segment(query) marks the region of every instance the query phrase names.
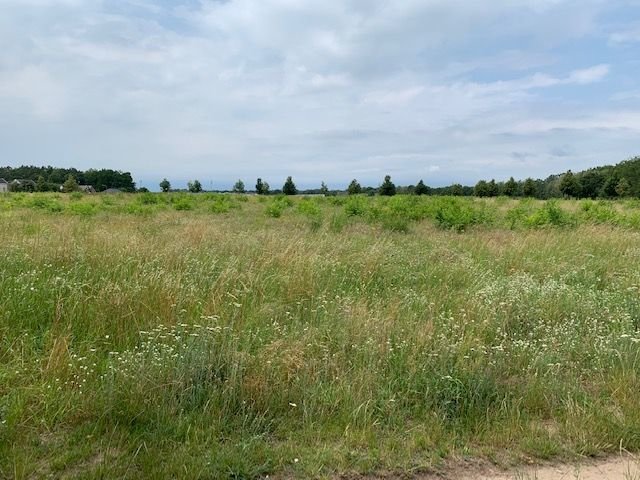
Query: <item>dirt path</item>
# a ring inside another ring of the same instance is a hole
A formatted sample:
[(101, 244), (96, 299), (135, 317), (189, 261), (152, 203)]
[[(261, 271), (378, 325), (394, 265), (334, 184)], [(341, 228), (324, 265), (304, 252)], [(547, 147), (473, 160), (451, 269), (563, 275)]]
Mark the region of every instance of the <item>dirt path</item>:
[(585, 480), (640, 480), (640, 458), (629, 455), (621, 455), (602, 460), (582, 462), (574, 464), (567, 464), (537, 467), (526, 467), (512, 471), (480, 472), (482, 471), (447, 474), (444, 478), (462, 480)]

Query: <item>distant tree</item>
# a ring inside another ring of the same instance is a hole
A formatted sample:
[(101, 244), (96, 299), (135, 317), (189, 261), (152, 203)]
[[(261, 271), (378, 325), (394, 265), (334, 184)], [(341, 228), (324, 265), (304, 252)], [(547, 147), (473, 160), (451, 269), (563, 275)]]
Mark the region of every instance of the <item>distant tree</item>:
[(499, 195), (500, 194), (500, 190), (494, 178), (489, 181), (487, 185), (488, 192), (488, 196), (494, 197)]
[(197, 193), (202, 192), (202, 186), (200, 181), (196, 179), (192, 182), (188, 182), (188, 188), (189, 192), (193, 193)]
[(171, 185), (169, 181), (165, 178), (159, 184), (161, 191), (166, 193), (170, 191), (171, 189)]
[(618, 176), (616, 172), (612, 172), (605, 180), (601, 190), (600, 195), (607, 198), (612, 198), (617, 196), (618, 194), (616, 190), (617, 186), (620, 181), (620, 177)]
[(463, 186), (461, 184), (457, 183), (452, 185), (449, 188), (449, 194), (453, 196), (462, 196), (464, 192)]
[(233, 188), (233, 192), (238, 193), (245, 193), (245, 186), (242, 180), (239, 179), (234, 185)]
[(482, 180), (478, 181), (474, 188), (474, 195), (478, 197), (485, 197), (489, 196), (489, 188), (488, 184), (485, 180)]
[(580, 193), (580, 185), (571, 170), (568, 170), (563, 176), (560, 182), (559, 188), (563, 195), (567, 197), (578, 197)]
[(424, 184), (423, 180), (421, 179), (415, 187), (413, 192), (417, 195), (428, 195), (430, 192), (430, 188)]
[(141, 187), (137, 189), (137, 192), (140, 193), (149, 193), (149, 189), (145, 187)]
[(380, 195), (385, 196), (392, 196), (396, 194), (396, 187), (392, 181), (391, 183), (391, 179), (390, 175), (386, 175), (384, 179), (384, 182), (380, 186), (378, 191)]
[(503, 194), (507, 196), (512, 197), (516, 196), (518, 193), (518, 184), (513, 177), (510, 177), (508, 181), (504, 184), (503, 190)]
[(600, 193), (601, 195), (602, 188), (606, 180), (602, 173), (594, 170), (589, 170), (580, 175), (579, 181), (580, 187), (580, 195), (583, 197), (596, 198)]
[(320, 192), (321, 194), (326, 195), (329, 193), (329, 190), (327, 186), (323, 180), (321, 183), (320, 190)]
[(626, 197), (630, 195), (631, 193), (631, 186), (629, 182), (625, 177), (621, 178), (617, 185), (615, 190), (616, 190), (617, 195), (621, 197)]
[(353, 179), (349, 185), (347, 189), (347, 191), (349, 195), (354, 195), (359, 194), (363, 191), (362, 190), (361, 186), (356, 179)]
[(45, 176), (40, 175), (37, 179), (36, 184), (36, 190), (39, 192), (44, 192), (48, 190), (49, 189), (46, 181), (44, 177)]
[(286, 195), (296, 195), (297, 193), (297, 189), (293, 181), (291, 176), (288, 176), (282, 188), (282, 192)]
[(256, 184), (256, 193), (260, 195), (267, 195), (269, 192), (269, 186), (267, 182), (265, 182), (260, 178), (258, 178)]
[(65, 193), (73, 192), (79, 190), (78, 183), (73, 175), (69, 175), (63, 184), (62, 188)]
[(534, 197), (536, 196), (536, 192), (537, 190), (535, 181), (530, 177), (525, 180), (525, 181), (523, 185), (523, 195), (526, 197)]

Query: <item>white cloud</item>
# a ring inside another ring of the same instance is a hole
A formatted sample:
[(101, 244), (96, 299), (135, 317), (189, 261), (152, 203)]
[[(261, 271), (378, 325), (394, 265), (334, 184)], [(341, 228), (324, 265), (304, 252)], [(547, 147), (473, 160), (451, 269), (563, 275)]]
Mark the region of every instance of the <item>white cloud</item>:
[(640, 42), (640, 25), (638, 25), (619, 31), (610, 34), (609, 39), (610, 43), (615, 44), (627, 44), (636, 43)]
[(11, 103), (17, 102), (16, 111), (24, 110), (21, 105), (26, 105), (37, 118), (46, 120), (58, 118), (64, 113), (67, 95), (64, 85), (53, 77), (49, 72), (38, 66), (29, 65), (17, 71), (8, 72), (0, 77), (0, 101)]
[[(436, 181), (446, 182), (459, 173), (460, 181), (511, 167), (529, 176), (535, 168), (548, 175), (559, 165), (542, 155), (515, 159), (513, 152), (545, 152), (575, 142), (600, 153), (624, 158), (630, 150), (637, 122), (632, 109), (617, 118), (613, 109), (580, 92), (605, 86), (620, 68), (614, 59), (575, 59), (562, 52), (562, 45), (596, 37), (599, 15), (608, 9), (604, 0), (497, 0), (493, 2), (470, 2), (461, 0), (343, 1), (261, 0), (154, 2), (143, 0), (115, 2), (70, 0), (0, 0), (0, 107), (0, 154), (18, 163), (41, 161), (86, 167), (116, 166), (130, 170), (139, 178), (207, 176), (222, 183), (246, 177), (298, 175), (301, 182), (349, 180), (358, 172), (377, 178), (379, 172), (392, 171), (408, 180), (424, 171)], [(596, 161), (580, 145), (562, 162)], [(567, 89), (570, 85), (574, 97), (569, 101), (561, 97)], [(604, 128), (608, 132), (594, 136), (593, 130)], [(25, 142), (36, 135), (40, 142)]]

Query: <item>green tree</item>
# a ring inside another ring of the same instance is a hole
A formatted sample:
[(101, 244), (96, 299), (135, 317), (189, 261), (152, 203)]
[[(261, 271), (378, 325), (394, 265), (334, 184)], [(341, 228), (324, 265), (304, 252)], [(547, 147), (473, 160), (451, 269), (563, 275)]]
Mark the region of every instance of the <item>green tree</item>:
[(383, 196), (392, 196), (396, 194), (396, 186), (391, 182), (391, 178), (390, 175), (386, 175), (384, 179), (384, 181), (381, 185), (378, 190), (379, 194)]
[(596, 198), (601, 192), (604, 184), (606, 180), (604, 176), (600, 172), (593, 170), (584, 172), (579, 179), (580, 189), (580, 193), (582, 197)]
[(283, 186), (282, 191), (285, 195), (296, 195), (297, 193), (297, 189), (293, 181), (291, 176), (288, 176)]
[(171, 185), (169, 181), (165, 178), (159, 184), (161, 191), (166, 193), (170, 191), (171, 189)]
[(560, 182), (559, 188), (563, 195), (567, 197), (578, 197), (580, 193), (580, 185), (574, 174), (569, 169), (563, 176)]
[(260, 195), (266, 195), (270, 192), (269, 191), (270, 188), (268, 183), (263, 181), (261, 178), (258, 178), (256, 184), (256, 193)]
[(202, 192), (202, 186), (200, 181), (196, 179), (192, 182), (188, 182), (188, 188), (189, 192), (193, 193), (197, 193)]
[(44, 177), (41, 175), (37, 177), (36, 186), (36, 190), (39, 192), (44, 192), (48, 190), (48, 186), (46, 182)]
[(498, 196), (500, 192), (499, 193), (499, 188), (496, 182), (495, 183), (495, 179), (490, 179), (492, 180), (488, 182), (487, 186), (488, 196), (493, 197)]
[(600, 195), (607, 198), (612, 198), (618, 196), (616, 189), (617, 186), (620, 181), (620, 177), (618, 176), (616, 172), (612, 172), (605, 180), (601, 190)]
[(510, 177), (508, 181), (504, 183), (503, 194), (510, 197), (512, 197), (517, 196), (518, 190), (518, 184), (513, 177)]
[(630, 195), (631, 193), (631, 186), (629, 182), (625, 177), (621, 178), (617, 185), (615, 189), (618, 196), (622, 197), (626, 197)]
[(245, 193), (245, 186), (242, 180), (239, 179), (234, 185), (233, 188), (233, 192), (238, 193)]
[(320, 190), (320, 192), (321, 194), (326, 195), (329, 193), (329, 190), (327, 186), (323, 180), (321, 183)]
[(359, 183), (356, 179), (353, 179), (349, 185), (347, 189), (347, 191), (349, 195), (353, 195), (360, 194), (362, 191), (361, 185)]
[(463, 187), (461, 184), (457, 183), (456, 184), (452, 184), (449, 188), (449, 194), (453, 196), (462, 196), (464, 191)]
[(525, 181), (523, 185), (523, 195), (526, 197), (534, 197), (536, 196), (536, 192), (537, 190), (535, 181), (530, 177), (525, 180)]
[(73, 175), (68, 175), (68, 176), (64, 183), (63, 184), (63, 192), (68, 193), (73, 192), (78, 190), (78, 183)]
[(474, 195), (478, 197), (485, 197), (489, 196), (489, 188), (488, 184), (485, 180), (482, 180), (478, 181), (474, 188)]
[(413, 192), (417, 195), (429, 195), (430, 191), (429, 187), (425, 185), (422, 179), (420, 179)]

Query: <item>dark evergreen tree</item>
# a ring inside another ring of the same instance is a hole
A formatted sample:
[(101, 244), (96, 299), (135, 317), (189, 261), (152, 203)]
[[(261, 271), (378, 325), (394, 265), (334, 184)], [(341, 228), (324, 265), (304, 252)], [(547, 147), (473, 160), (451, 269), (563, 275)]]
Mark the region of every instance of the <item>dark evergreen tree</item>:
[(291, 176), (288, 176), (283, 186), (282, 191), (285, 195), (296, 195), (297, 193), (297, 189), (293, 181)]
[(353, 179), (349, 185), (347, 189), (347, 191), (349, 195), (354, 195), (359, 194), (363, 191), (362, 190), (361, 186), (356, 179)]
[(429, 195), (430, 191), (430, 188), (424, 184), (423, 180), (421, 179), (415, 187), (414, 192), (417, 195)]
[(532, 178), (528, 178), (524, 181), (523, 188), (523, 195), (526, 197), (535, 197), (537, 192), (536, 183)]
[(386, 175), (382, 184), (379, 188), (379, 194), (383, 196), (392, 196), (396, 194), (396, 188), (391, 179), (390, 175)]

